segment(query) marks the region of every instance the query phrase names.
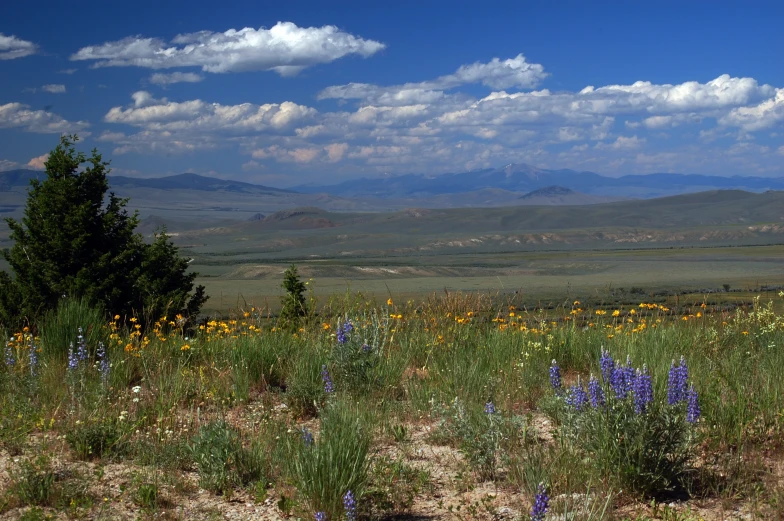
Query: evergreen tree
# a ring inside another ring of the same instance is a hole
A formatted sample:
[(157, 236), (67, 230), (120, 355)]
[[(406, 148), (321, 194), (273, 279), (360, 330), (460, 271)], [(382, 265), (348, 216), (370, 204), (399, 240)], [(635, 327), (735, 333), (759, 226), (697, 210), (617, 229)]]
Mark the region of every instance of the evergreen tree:
[(301, 318), (307, 315), (307, 305), (305, 297), (306, 286), (300, 279), (296, 265), (292, 264), (284, 273), (284, 278), (281, 285), (287, 293), (282, 298), (282, 307), (280, 315), (280, 319), (283, 324), (292, 325), (297, 324)]
[(86, 298), (112, 312), (125, 315), (144, 311), (155, 302), (170, 305), (170, 311), (196, 314), (206, 299), (203, 287), (197, 288), (195, 294), (187, 298), (193, 287), (194, 273), (186, 273), (187, 262), (178, 256), (177, 249), (162, 232), (152, 244), (145, 244), (142, 236), (134, 231), (139, 223), (137, 212), (130, 216), (126, 210), (128, 199), (121, 199), (109, 190), (108, 178), (109, 166), (95, 149), (89, 158), (75, 150), (76, 136), (63, 136), (45, 163), (46, 180), (32, 179), (22, 220), (6, 219), (14, 245), (1, 253), (12, 269), (14, 277), (0, 271), (0, 317), (6, 325), (20, 319), (32, 321), (45, 311), (55, 307), (60, 298)]

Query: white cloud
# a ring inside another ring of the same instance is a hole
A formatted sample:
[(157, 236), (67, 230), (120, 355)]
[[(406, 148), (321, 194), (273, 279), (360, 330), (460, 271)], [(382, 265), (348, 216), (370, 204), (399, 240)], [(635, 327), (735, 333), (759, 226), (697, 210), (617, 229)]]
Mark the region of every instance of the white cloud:
[(201, 75), (194, 73), (173, 72), (168, 74), (164, 73), (154, 73), (149, 79), (150, 83), (158, 85), (168, 85), (178, 83), (197, 83), (203, 81), (204, 77)]
[(737, 126), (747, 131), (757, 131), (769, 128), (784, 121), (784, 88), (780, 88), (775, 90), (775, 96), (765, 100), (755, 106), (735, 108), (719, 121), (723, 124), (730, 126)]
[(650, 129), (656, 129), (668, 127), (672, 124), (673, 118), (672, 116), (652, 116), (643, 120), (643, 124)]
[(646, 138), (639, 138), (635, 135), (630, 137), (618, 136), (616, 140), (609, 144), (597, 143), (596, 148), (607, 148), (615, 150), (624, 150), (640, 148), (641, 145), (646, 142)]
[(784, 156), (784, 146), (782, 146), (777, 149), (777, 154)]
[(65, 85), (59, 84), (48, 84), (41, 87), (33, 88), (28, 88), (24, 89), (24, 92), (30, 92), (35, 93), (39, 91), (57, 94), (66, 92), (66, 88)]
[(0, 105), (0, 128), (17, 128), (27, 132), (46, 133), (80, 132), (80, 135), (85, 136), (83, 130), (89, 127), (89, 123), (84, 121), (70, 122), (58, 115), (48, 111), (42, 110), (30, 110), (30, 106), (19, 103), (9, 103), (4, 105)]
[(58, 71), (59, 73), (69, 75), (73, 75), (79, 69), (73, 68), (67, 68), (69, 69), (65, 69)]
[(317, 148), (303, 148), (285, 149), (277, 145), (273, 145), (264, 149), (259, 149), (252, 152), (251, 156), (255, 159), (260, 159), (273, 158), (280, 162), (309, 163), (313, 161), (323, 152)]
[(16, 162), (8, 160), (2, 159), (4, 160), (0, 160), (0, 172), (5, 171), (12, 170), (16, 168), (20, 165)]
[(12, 35), (11, 36), (7, 36), (0, 32), (0, 60), (9, 60), (24, 57), (38, 53), (38, 46), (32, 42), (20, 39)]
[(226, 131), (238, 133), (247, 132), (277, 131), (313, 118), (318, 112), (314, 109), (291, 102), (259, 105), (248, 103), (237, 105), (224, 105), (196, 100), (180, 102), (170, 102), (166, 98), (156, 99), (147, 91), (138, 91), (132, 95), (133, 105), (127, 108), (113, 107), (104, 117), (105, 121), (112, 123), (121, 123), (144, 127), (151, 130), (202, 132)]
[(37, 170), (43, 170), (46, 168), (44, 163), (48, 160), (49, 154), (47, 153), (40, 156), (32, 158), (26, 165), (29, 168)]
[(341, 160), (350, 146), (346, 143), (333, 143), (323, 148), (327, 153), (330, 162), (337, 162)]
[(351, 54), (369, 57), (386, 47), (382, 43), (357, 37), (332, 26), (301, 28), (290, 22), (279, 22), (269, 29), (259, 28), (230, 29), (222, 33), (207, 31), (178, 35), (169, 44), (157, 38), (130, 37), (120, 40), (82, 48), (71, 56), (71, 60), (87, 60), (95, 62), (94, 67), (113, 66), (134, 66), (155, 69), (163, 69), (179, 67), (200, 67), (203, 72), (218, 73), (272, 70), (283, 76), (295, 75), (303, 69), (317, 64), (328, 63)]
[(388, 106), (433, 103), (445, 98), (444, 91), (471, 84), (481, 84), (496, 89), (513, 88), (532, 88), (536, 86), (548, 76), (542, 65), (528, 63), (524, 55), (520, 54), (515, 58), (503, 60), (496, 58), (487, 63), (476, 63), (459, 67), (455, 73), (439, 77), (433, 80), (387, 87), (358, 83), (329, 87), (319, 92), (318, 99), (358, 99), (370, 104)]
[[(443, 172), (486, 167), (511, 162), (532, 162), (543, 166), (605, 169), (612, 172), (677, 170), (678, 161), (701, 172), (726, 171), (728, 163), (759, 154), (763, 156), (750, 171), (771, 167), (778, 144), (769, 148), (710, 149), (713, 158), (697, 158), (706, 151), (687, 147), (727, 136), (746, 141), (753, 139), (755, 130), (766, 128), (765, 139), (780, 121), (781, 91), (752, 79), (723, 75), (710, 81), (660, 85), (642, 81), (626, 85), (590, 86), (578, 91), (523, 90), (519, 91), (492, 90), (480, 97), (471, 96), (463, 86), (512, 84), (515, 88), (531, 88), (545, 77), (544, 69), (527, 63), (522, 55), (512, 60), (499, 60), (459, 67), (455, 73), (427, 81), (390, 86), (352, 84), (330, 87), (318, 94), (321, 99), (340, 99), (337, 109), (321, 111), (294, 103), (220, 105), (197, 99), (173, 102), (144, 91), (135, 92), (130, 106), (112, 108), (105, 117), (106, 122), (132, 125), (140, 130), (136, 134), (99, 137), (116, 144), (119, 154), (134, 151), (177, 153), (184, 151), (235, 146), (260, 167), (277, 161), (315, 173), (328, 168), (330, 172)], [(670, 156), (658, 149), (663, 129), (677, 127), (678, 132), (671, 135)], [(625, 126), (634, 136), (618, 135)], [(358, 100), (351, 109), (343, 100)]]
[(66, 89), (65, 85), (59, 84), (50, 84), (42, 86), (40, 90), (50, 93), (65, 93)]
[(251, 160), (243, 163), (241, 167), (243, 171), (249, 172), (263, 170), (265, 166), (255, 160)]

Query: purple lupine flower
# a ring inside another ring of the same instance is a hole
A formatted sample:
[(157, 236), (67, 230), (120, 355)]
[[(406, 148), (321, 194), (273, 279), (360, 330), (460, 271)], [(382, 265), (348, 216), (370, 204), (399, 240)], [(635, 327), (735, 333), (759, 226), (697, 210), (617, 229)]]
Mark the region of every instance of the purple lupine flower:
[(551, 366), (549, 371), (549, 375), (551, 386), (556, 392), (560, 392), (562, 389), (562, 384), (560, 372), (558, 365), (556, 360), (552, 360)]
[(347, 521), (356, 521), (356, 502), (353, 494), (350, 490), (345, 493), (343, 500), (344, 509), (346, 516)]
[(305, 427), (303, 427), (302, 430), (302, 438), (305, 445), (309, 447), (313, 445), (314, 441), (314, 438), (312, 432), (310, 431)]
[(15, 364), (15, 359), (13, 350), (10, 346), (6, 346), (5, 353), (5, 365), (10, 368), (14, 366)]
[(627, 394), (633, 391), (636, 376), (636, 372), (632, 365), (630, 355), (627, 355), (627, 359), (625, 367), (623, 368), (624, 372), (624, 383), (625, 389)]
[(672, 362), (668, 377), (668, 405), (674, 405), (686, 399), (688, 380), (688, 369), (686, 363), (685, 358), (681, 355), (680, 365), (676, 367), (674, 359)]
[(101, 379), (105, 384), (108, 380), (110, 369), (110, 365), (104, 344), (100, 341), (96, 352), (99, 362), (99, 370), (101, 374)]
[(539, 484), (530, 516), (531, 521), (544, 521), (547, 512), (549, 507), (549, 497), (543, 484)]
[(318, 512), (317, 511), (314, 517), (315, 517), (315, 521), (327, 521), (327, 517), (325, 512), (321, 511)]
[(649, 403), (653, 402), (653, 395), (652, 380), (647, 368), (644, 364), (642, 371), (638, 370), (634, 381), (633, 388), (635, 411), (638, 414), (642, 414), (646, 412)]
[(83, 331), (81, 327), (78, 328), (77, 345), (77, 356), (80, 361), (84, 361), (88, 358), (88, 354), (85, 340), (83, 335)]
[(588, 392), (590, 400), (591, 406), (595, 409), (602, 407), (604, 407), (606, 401), (604, 392), (598, 379), (591, 375), (588, 386)]
[(354, 327), (351, 321), (349, 320), (348, 320), (344, 323), (343, 328), (343, 330), (347, 333), (349, 333), (353, 331)]
[(35, 345), (31, 342), (29, 346), (29, 363), (31, 375), (34, 376), (36, 375), (38, 362), (37, 349)]
[(623, 367), (619, 366), (613, 369), (610, 378), (610, 385), (614, 392), (616, 398), (620, 400), (625, 398), (627, 395), (627, 390), (625, 380), (625, 375), (626, 373)]
[(342, 345), (346, 343), (348, 339), (347, 338), (346, 333), (343, 328), (343, 326), (339, 326), (336, 334), (337, 340), (337, 342)]
[(492, 401), (488, 401), (485, 405), (484, 408), (484, 412), (488, 415), (492, 415), (496, 413), (496, 409), (494, 404)]
[(334, 392), (334, 387), (333, 382), (325, 364), (324, 366), (323, 364), (321, 374), (324, 385), (324, 389), (325, 393), (330, 393)]
[(76, 369), (79, 364), (79, 360), (74, 351), (73, 347), (73, 343), (71, 343), (68, 352), (68, 369), (72, 371)]
[(689, 388), (686, 394), (687, 408), (687, 414), (686, 418), (687, 422), (692, 423), (696, 423), (699, 418), (701, 414), (701, 410), (698, 401), (698, 394), (695, 390), (693, 384)]
[(605, 383), (609, 383), (612, 376), (613, 371), (615, 367), (615, 363), (613, 359), (610, 355), (609, 351), (603, 349), (600, 360), (600, 366), (603, 380)]
[(369, 353), (372, 349), (372, 347), (371, 346), (367, 344), (363, 344), (362, 347), (362, 352), (365, 353)]
[(579, 377), (577, 383), (570, 388), (566, 400), (566, 404), (572, 406), (577, 412), (582, 411), (585, 406), (588, 402), (588, 397), (581, 381)]

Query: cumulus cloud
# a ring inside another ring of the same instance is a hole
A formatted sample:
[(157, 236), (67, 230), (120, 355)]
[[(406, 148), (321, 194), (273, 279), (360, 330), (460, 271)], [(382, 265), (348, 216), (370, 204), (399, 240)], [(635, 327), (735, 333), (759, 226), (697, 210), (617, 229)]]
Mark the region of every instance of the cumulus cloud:
[(350, 146), (346, 143), (334, 143), (326, 146), (324, 149), (327, 153), (329, 161), (332, 162), (337, 162), (341, 160)]
[(149, 92), (139, 91), (132, 94), (133, 103), (129, 108), (113, 107), (104, 117), (105, 121), (111, 123), (121, 123), (144, 127), (150, 130), (161, 130), (183, 132), (208, 132), (223, 131), (240, 133), (245, 132), (278, 131), (312, 118), (318, 113), (315, 109), (291, 102), (258, 105), (247, 103), (236, 105), (224, 105), (196, 100), (173, 102), (166, 98), (156, 99)]
[(4, 160), (0, 160), (0, 172), (5, 171), (11, 170), (16, 168), (20, 165), (16, 162), (12, 161), (3, 159)]
[(31, 159), (26, 165), (29, 168), (37, 170), (43, 170), (46, 168), (44, 163), (48, 160), (49, 154), (47, 153), (40, 156)]
[(281, 162), (311, 163), (321, 154), (322, 150), (315, 148), (300, 148), (286, 149), (278, 145), (273, 145), (267, 148), (254, 150), (251, 155), (255, 159), (260, 159), (273, 158)]
[(71, 60), (94, 61), (94, 67), (119, 66), (133, 66), (154, 69), (162, 69), (182, 67), (199, 67), (203, 72), (218, 73), (273, 70), (284, 76), (295, 75), (305, 68), (318, 64), (329, 63), (345, 56), (355, 54), (368, 58), (386, 47), (383, 43), (358, 37), (331, 26), (301, 28), (290, 22), (279, 22), (271, 28), (245, 28), (238, 30), (230, 29), (222, 33), (207, 31), (178, 35), (169, 44), (158, 38), (128, 37), (120, 40), (82, 48), (71, 56)]
[(173, 72), (168, 74), (164, 73), (154, 73), (149, 79), (150, 83), (163, 86), (178, 83), (197, 83), (203, 81), (204, 77), (201, 75), (194, 73)]
[(0, 60), (8, 60), (20, 58), (35, 54), (38, 52), (38, 46), (32, 42), (20, 39), (13, 35), (7, 36), (0, 32)]
[(738, 107), (733, 109), (724, 117), (720, 121), (723, 125), (736, 126), (747, 131), (757, 131), (769, 128), (784, 121), (784, 88), (780, 88), (775, 90), (775, 95), (769, 99), (767, 99), (756, 105), (748, 107)]
[(46, 133), (80, 132), (81, 136), (86, 134), (82, 131), (90, 126), (86, 121), (70, 122), (57, 114), (44, 110), (31, 110), (29, 106), (19, 103), (9, 103), (4, 105), (0, 105), (0, 128), (14, 128), (29, 132)]
[[(237, 146), (242, 154), (250, 156), (246, 170), (276, 162), (312, 170), (369, 172), (454, 171), (482, 168), (510, 162), (528, 162), (545, 166), (624, 170), (671, 170), (680, 162), (706, 172), (710, 164), (725, 168), (730, 162), (757, 154), (769, 158), (758, 162), (760, 168), (769, 168), (778, 147), (712, 151), (713, 157), (689, 163), (684, 158), (705, 153), (685, 147), (728, 137), (748, 141), (760, 130), (766, 130), (766, 140), (783, 120), (784, 90), (761, 84), (754, 79), (723, 75), (709, 81), (662, 84), (640, 81), (625, 85), (589, 86), (577, 91), (552, 91), (539, 85), (547, 76), (543, 68), (520, 55), (510, 60), (497, 59), (459, 67), (454, 73), (426, 81), (389, 86), (357, 83), (330, 87), (318, 93), (320, 99), (356, 100), (355, 107), (341, 102), (336, 110), (319, 110), (288, 101), (261, 105), (254, 104), (222, 105), (197, 99), (173, 102), (141, 90), (133, 94), (130, 105), (112, 108), (105, 116), (106, 122), (131, 125), (140, 130), (136, 134), (99, 137), (116, 144), (119, 154), (137, 150), (172, 153), (198, 149)], [(680, 150), (668, 155), (657, 149), (661, 140), (676, 135), (662, 130), (676, 129), (683, 141), (670, 140), (669, 150)], [(476, 97), (476, 85), (484, 85), (488, 92)]]
[(357, 99), (377, 105), (404, 105), (436, 102), (444, 98), (444, 91), (471, 84), (480, 84), (496, 89), (521, 88), (532, 88), (538, 85), (548, 76), (542, 65), (528, 63), (522, 53), (514, 58), (503, 60), (495, 58), (486, 63), (476, 63), (459, 67), (455, 73), (439, 77), (433, 80), (386, 87), (369, 84), (357, 83), (329, 87), (321, 91), (318, 96), (319, 99)]

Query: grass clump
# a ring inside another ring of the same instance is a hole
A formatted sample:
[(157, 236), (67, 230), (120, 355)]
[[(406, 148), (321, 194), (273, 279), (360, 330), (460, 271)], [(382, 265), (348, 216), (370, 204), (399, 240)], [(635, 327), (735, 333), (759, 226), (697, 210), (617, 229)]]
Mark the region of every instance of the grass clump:
[(290, 473), (297, 489), (311, 515), (322, 511), (328, 519), (338, 519), (344, 513), (344, 498), (350, 491), (356, 501), (361, 503), (365, 493), (370, 468), (371, 426), (367, 414), (363, 414), (356, 406), (338, 401), (333, 401), (322, 411), (318, 440), (305, 430), (300, 439), (292, 440), (292, 453)]

